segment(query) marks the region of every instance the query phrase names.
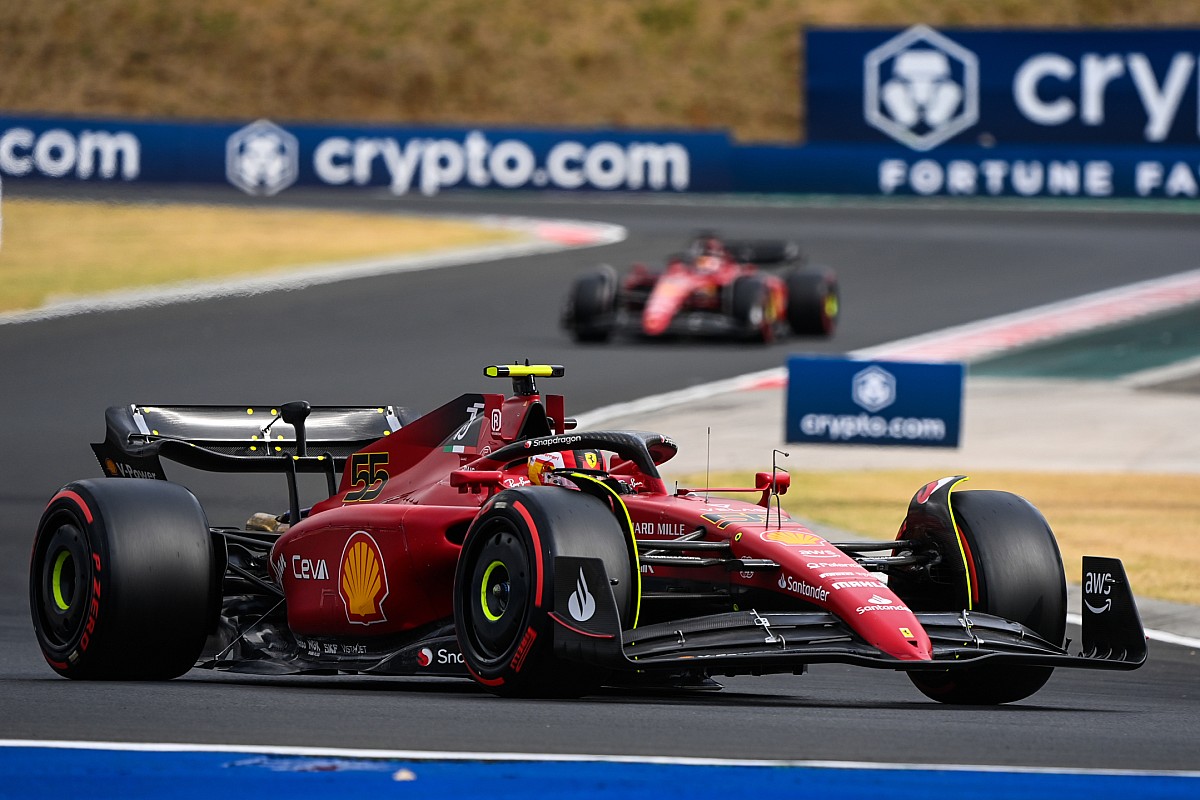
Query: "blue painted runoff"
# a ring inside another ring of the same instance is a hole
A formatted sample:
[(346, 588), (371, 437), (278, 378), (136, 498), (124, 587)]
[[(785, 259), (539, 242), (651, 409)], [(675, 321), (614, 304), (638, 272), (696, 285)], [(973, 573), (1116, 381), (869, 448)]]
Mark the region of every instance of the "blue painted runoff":
[(179, 798), (270, 797), (447, 798), (512, 797), (547, 798), (698, 799), (741, 797), (750, 791), (774, 798), (837, 796), (839, 800), (886, 797), (890, 800), (916, 800), (930, 797), (1046, 799), (1136, 796), (1141, 800), (1200, 798), (1200, 777), (1193, 775), (1018, 772), (920, 769), (654, 764), (593, 761), (439, 761), (269, 755), (250, 753), (166, 752), (28, 747), (0, 747), (0, 798), (86, 797), (91, 798)]

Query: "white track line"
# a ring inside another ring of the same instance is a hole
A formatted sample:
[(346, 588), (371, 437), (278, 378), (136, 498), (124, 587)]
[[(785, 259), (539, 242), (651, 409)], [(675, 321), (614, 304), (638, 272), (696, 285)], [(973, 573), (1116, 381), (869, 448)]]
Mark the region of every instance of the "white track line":
[(17, 748), (40, 748), (161, 753), (215, 753), (426, 761), (531, 762), (572, 762), (737, 767), (790, 767), (858, 770), (930, 771), (1117, 776), (1151, 776), (1200, 778), (1200, 771), (1182, 770), (1141, 770), (1062, 768), (984, 765), (893, 763), (860, 761), (810, 760), (732, 759), (654, 756), (437, 751), (366, 749), (256, 745), (234, 745), (9, 739), (0, 741), (0, 747)]

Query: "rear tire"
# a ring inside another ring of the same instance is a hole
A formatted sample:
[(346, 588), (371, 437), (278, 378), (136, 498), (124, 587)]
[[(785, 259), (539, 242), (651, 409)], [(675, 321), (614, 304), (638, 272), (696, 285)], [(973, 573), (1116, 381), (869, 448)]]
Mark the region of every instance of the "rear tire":
[[(1051, 529), (1042, 514), (1025, 499), (1011, 493), (996, 491), (966, 491), (952, 493), (952, 508), (967, 547), (962, 551), (952, 532), (941, 532), (930, 537), (921, 533), (911, 536), (907, 528), (902, 538), (932, 538), (948, 568), (934, 573), (899, 573), (892, 576), (888, 585), (915, 611), (959, 611), (968, 608), (1021, 623), (1052, 644), (1063, 645), (1066, 623), (1066, 588), (1061, 556)], [(927, 697), (947, 704), (991, 705), (1018, 701), (1035, 693), (1050, 679), (1053, 667), (984, 665), (941, 672), (909, 672), (910, 681)], [(972, 576), (978, 585), (968, 588)], [(964, 570), (963, 558), (970, 562)]]
[(54, 670), (67, 678), (101, 680), (157, 680), (178, 677), (195, 665), (218, 614), (216, 560), (205, 514), (196, 498), (182, 486), (161, 481), (138, 479), (101, 479), (69, 483), (50, 501), (37, 528), (30, 569), (30, 604), (34, 626), (44, 657)]
[(490, 691), (501, 696), (552, 697), (576, 697), (595, 691), (608, 675), (608, 670), (559, 658), (553, 651), (554, 622), (549, 615), (554, 605), (556, 578), (574, 583), (576, 575), (555, 576), (554, 558), (564, 556), (601, 559), (610, 578), (622, 622), (630, 618), (635, 597), (629, 537), (602, 501), (590, 495), (558, 487), (525, 487), (501, 491), (470, 527), (459, 558), (454, 587), (454, 624), (465, 662), (474, 677)]
[(786, 277), (788, 300), (787, 319), (792, 332), (797, 335), (829, 337), (835, 332), (839, 315), (840, 298), (836, 274), (829, 268), (819, 267), (792, 271)]
[(615, 325), (617, 278), (614, 270), (606, 265), (577, 279), (572, 288), (568, 304), (567, 325), (576, 341), (583, 343), (604, 343), (611, 338)]

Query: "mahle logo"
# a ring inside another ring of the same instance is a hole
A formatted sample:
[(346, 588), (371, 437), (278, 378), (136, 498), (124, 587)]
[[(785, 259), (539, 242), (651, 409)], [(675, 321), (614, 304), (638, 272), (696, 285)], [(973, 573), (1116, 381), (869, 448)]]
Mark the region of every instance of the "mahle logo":
[(889, 406), (896, 401), (896, 380), (894, 375), (875, 364), (857, 373), (852, 380), (852, 399), (858, 405), (871, 413), (876, 413)]
[(267, 120), (259, 120), (234, 132), (227, 141), (226, 164), (227, 178), (234, 185), (251, 195), (271, 196), (293, 184), (297, 180), (299, 168), (299, 149), (297, 139), (284, 129)]
[(979, 67), (975, 54), (927, 26), (917, 24), (869, 52), (864, 60), (864, 112), (867, 123), (914, 150), (927, 151), (967, 129), (979, 120)]

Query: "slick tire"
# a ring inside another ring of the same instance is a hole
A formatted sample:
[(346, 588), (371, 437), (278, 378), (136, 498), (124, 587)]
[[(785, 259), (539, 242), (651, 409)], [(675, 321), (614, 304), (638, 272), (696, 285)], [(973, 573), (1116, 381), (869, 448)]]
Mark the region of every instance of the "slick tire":
[(833, 270), (823, 267), (815, 267), (795, 270), (787, 274), (785, 279), (788, 297), (787, 318), (790, 329), (794, 335), (828, 337), (834, 334), (838, 322), (840, 299), (837, 279)]
[(557, 581), (576, 582), (577, 575), (555, 575), (555, 557), (566, 556), (601, 559), (610, 578), (622, 624), (629, 618), (636, 590), (631, 563), (632, 541), (603, 501), (593, 496), (560, 487), (524, 487), (500, 492), (475, 521), (465, 539), (456, 572), (453, 604), (455, 628), (466, 666), (477, 681), (496, 695), (526, 697), (577, 697), (596, 691), (608, 675), (608, 671), (588, 664), (563, 660), (553, 650), (555, 622), (551, 618)]
[(774, 340), (777, 320), (777, 314), (771, 303), (771, 291), (766, 281), (756, 275), (738, 277), (733, 283), (731, 299), (731, 316), (738, 327), (751, 342), (768, 343)]
[[(963, 548), (949, 536), (935, 543), (945, 562), (968, 560), (967, 568), (950, 580), (915, 580), (910, 575), (894, 574), (888, 584), (915, 611), (962, 611), (969, 596), (971, 609), (1019, 622), (1053, 644), (1063, 645), (1066, 623), (1066, 588), (1061, 556), (1051, 528), (1041, 513), (1024, 498), (1002, 491), (964, 491), (951, 494), (954, 516), (967, 546)], [(947, 704), (994, 705), (1025, 699), (1043, 687), (1053, 673), (1053, 667), (1027, 666), (983, 666), (939, 672), (909, 672), (910, 680), (927, 697)]]
[(30, 566), (30, 604), (34, 628), (45, 659), (56, 672), (71, 679), (108, 680), (164, 680), (180, 676), (194, 665), (218, 614), (217, 562), (205, 515), (197, 499), (183, 486), (156, 480), (112, 478), (69, 483), (50, 501), (38, 525)]
[(615, 325), (617, 276), (611, 267), (604, 266), (577, 279), (572, 288), (568, 306), (568, 327), (575, 340), (582, 343), (604, 343), (611, 338)]

